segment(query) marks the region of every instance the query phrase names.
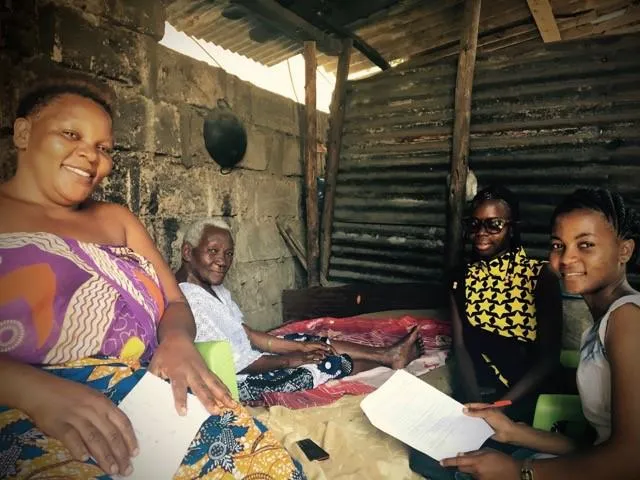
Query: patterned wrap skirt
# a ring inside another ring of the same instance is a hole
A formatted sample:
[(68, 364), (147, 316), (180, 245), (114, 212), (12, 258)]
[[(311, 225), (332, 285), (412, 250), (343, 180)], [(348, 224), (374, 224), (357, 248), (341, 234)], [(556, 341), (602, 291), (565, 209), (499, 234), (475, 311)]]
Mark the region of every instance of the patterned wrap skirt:
[[(349, 375), (353, 370), (353, 361), (348, 354), (328, 356), (316, 364), (303, 365), (299, 367), (278, 369), (263, 373), (246, 375), (239, 377), (238, 385), (240, 398), (242, 402), (255, 405), (261, 403), (263, 393), (286, 393), (312, 389), (333, 379), (339, 379)], [(318, 342), (329, 343), (329, 338), (299, 333), (291, 333), (281, 337), (290, 340), (304, 342)]]

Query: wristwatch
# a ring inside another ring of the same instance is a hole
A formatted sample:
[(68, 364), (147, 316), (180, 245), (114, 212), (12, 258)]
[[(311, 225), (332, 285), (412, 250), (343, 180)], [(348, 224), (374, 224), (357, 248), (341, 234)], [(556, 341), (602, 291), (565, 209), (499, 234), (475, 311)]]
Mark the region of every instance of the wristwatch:
[(530, 459), (525, 459), (522, 465), (520, 472), (520, 480), (534, 480), (534, 474), (532, 460)]

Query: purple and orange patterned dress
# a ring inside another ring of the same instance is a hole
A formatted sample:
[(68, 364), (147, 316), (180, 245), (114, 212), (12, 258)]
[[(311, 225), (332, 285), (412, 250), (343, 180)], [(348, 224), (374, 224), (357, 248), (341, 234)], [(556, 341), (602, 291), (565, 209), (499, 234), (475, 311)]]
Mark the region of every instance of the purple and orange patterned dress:
[[(157, 326), (166, 306), (166, 300), (152, 265), (127, 247), (114, 247), (81, 242), (47, 233), (0, 233), (0, 352), (22, 362), (39, 366), (52, 374), (96, 388), (117, 404), (129, 393), (145, 372), (145, 367), (157, 347)], [(211, 416), (203, 425), (187, 451), (175, 478), (227, 478), (302, 479), (303, 473), (272, 435), (243, 408), (217, 416)], [(93, 463), (75, 461), (59, 441), (45, 435), (20, 411), (0, 406), (0, 478), (52, 478), (105, 479), (111, 478)]]

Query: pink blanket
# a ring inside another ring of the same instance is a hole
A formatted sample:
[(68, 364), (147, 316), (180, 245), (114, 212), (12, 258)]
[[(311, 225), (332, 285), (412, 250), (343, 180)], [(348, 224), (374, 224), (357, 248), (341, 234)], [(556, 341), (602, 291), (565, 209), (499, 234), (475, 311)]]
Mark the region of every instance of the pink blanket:
[[(417, 318), (408, 316), (398, 318), (376, 319), (359, 317), (339, 318), (322, 318), (288, 323), (269, 332), (278, 335), (283, 335), (291, 333), (305, 333), (328, 337), (332, 339), (352, 342), (370, 346), (386, 346), (394, 343), (404, 336), (413, 325), (419, 325), (420, 336), (426, 349), (424, 355), (413, 362), (417, 363), (425, 372), (442, 365), (449, 349), (451, 331), (449, 322), (426, 318)], [(264, 406), (280, 405), (293, 409), (297, 409), (329, 404), (346, 394), (357, 395), (369, 393), (377, 388), (372, 384), (347, 377), (337, 381), (332, 381), (311, 390), (288, 393), (268, 393), (264, 395)]]

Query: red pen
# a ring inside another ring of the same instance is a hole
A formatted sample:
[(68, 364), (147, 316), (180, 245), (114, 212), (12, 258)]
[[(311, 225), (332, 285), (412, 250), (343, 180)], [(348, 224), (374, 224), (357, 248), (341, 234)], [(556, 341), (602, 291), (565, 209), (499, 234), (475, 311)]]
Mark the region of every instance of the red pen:
[(488, 405), (473, 408), (473, 410), (481, 410), (494, 408), (498, 408), (510, 406), (513, 402), (510, 400), (500, 400)]

